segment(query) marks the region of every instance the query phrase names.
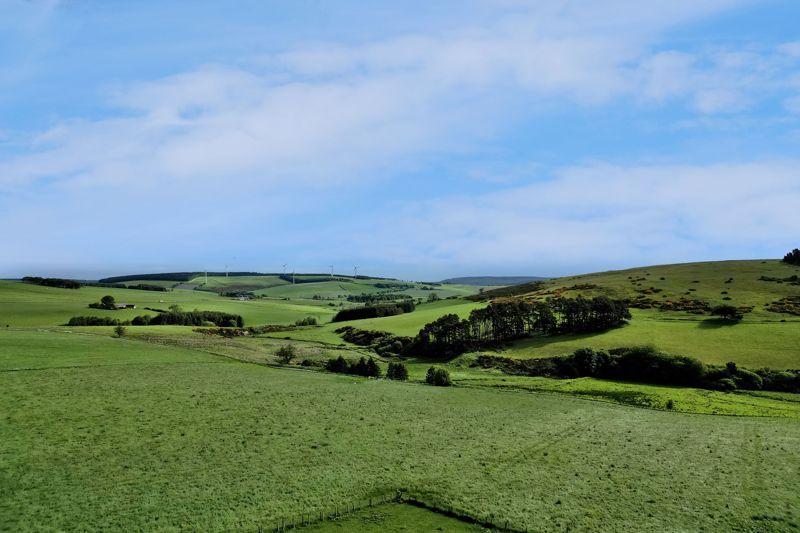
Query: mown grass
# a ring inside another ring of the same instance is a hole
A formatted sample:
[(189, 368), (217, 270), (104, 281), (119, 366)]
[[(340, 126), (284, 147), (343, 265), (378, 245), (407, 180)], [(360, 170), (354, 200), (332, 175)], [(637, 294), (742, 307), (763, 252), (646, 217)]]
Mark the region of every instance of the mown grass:
[[(136, 530), (251, 530), (301, 512), (311, 512), (402, 487), (477, 515), (501, 517), (513, 528), (544, 531), (583, 530), (782, 530), (798, 527), (800, 499), (795, 487), (800, 455), (800, 423), (785, 419), (701, 416), (633, 408), (560, 396), (464, 387), (440, 388), (295, 370), (282, 370), (232, 361), (184, 363), (185, 351), (159, 346), (159, 361), (106, 365), (119, 359), (118, 350), (108, 349), (88, 367), (0, 371), (0, 529), (18, 531), (47, 529)], [(78, 356), (87, 349), (75, 334), (40, 332), (42, 341), (60, 334), (58, 350), (44, 346), (31, 352), (31, 358)], [(20, 359), (39, 341), (32, 337), (12, 353)], [(142, 352), (157, 348), (143, 343)]]

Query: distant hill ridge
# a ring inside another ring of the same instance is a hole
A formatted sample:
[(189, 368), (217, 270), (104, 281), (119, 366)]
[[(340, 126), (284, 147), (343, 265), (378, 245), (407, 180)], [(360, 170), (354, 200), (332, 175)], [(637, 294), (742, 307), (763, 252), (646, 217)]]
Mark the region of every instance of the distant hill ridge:
[[(181, 272), (127, 275), (110, 277), (97, 280), (101, 283), (117, 283), (138, 280), (151, 280), (166, 281), (185, 282), (195, 278), (206, 274), (210, 277), (226, 277), (266, 276), (287, 277), (291, 278), (291, 274), (275, 273), (245, 272), (212, 272), (196, 271), (194, 272)], [(334, 278), (361, 279), (375, 279), (396, 281), (395, 278), (361, 275), (354, 277), (349, 275), (335, 274)], [(331, 278), (329, 273), (295, 273), (295, 277), (308, 276), (317, 276), (326, 280)]]
[(475, 276), (471, 277), (459, 277), (442, 280), (441, 283), (446, 284), (456, 284), (476, 286), (518, 285), (520, 284), (546, 280), (549, 278), (533, 276)]

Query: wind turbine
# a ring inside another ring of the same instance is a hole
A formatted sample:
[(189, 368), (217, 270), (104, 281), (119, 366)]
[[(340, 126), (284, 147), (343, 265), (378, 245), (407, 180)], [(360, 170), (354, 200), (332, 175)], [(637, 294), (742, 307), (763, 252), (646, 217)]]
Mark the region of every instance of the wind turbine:
[(285, 276), (286, 274), (287, 264), (284, 264), (282, 265), (283, 269), (283, 275)]
[(334, 267), (333, 265), (329, 265), (330, 269), (330, 274), (331, 280), (333, 280), (334, 274)]
[(354, 279), (357, 279), (358, 266), (354, 266)]

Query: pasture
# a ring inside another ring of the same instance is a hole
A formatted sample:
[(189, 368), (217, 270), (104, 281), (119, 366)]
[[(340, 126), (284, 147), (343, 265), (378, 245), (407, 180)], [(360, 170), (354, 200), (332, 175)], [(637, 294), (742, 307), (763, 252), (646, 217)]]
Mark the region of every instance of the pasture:
[[(32, 285), (14, 281), (0, 281), (0, 326), (29, 327), (64, 325), (72, 316), (106, 316), (128, 321), (138, 315), (155, 313), (144, 308), (166, 309), (171, 305), (178, 305), (187, 310), (197, 309), (226, 312), (243, 315), (246, 325), (271, 324), (290, 324), (307, 316), (313, 316), (323, 323), (335, 314), (334, 309), (312, 301), (306, 302), (276, 301), (259, 299), (247, 301), (225, 298), (211, 292), (191, 290), (175, 290), (164, 292), (98, 287), (83, 287), (79, 289), (64, 289)], [(90, 309), (87, 304), (98, 301), (105, 295), (113, 295), (118, 303), (136, 303), (137, 309), (114, 310)]]
[(1, 331), (0, 342), (11, 365), (0, 372), (0, 491), (0, 529), (19, 531), (39, 529), (210, 530), (254, 529), (276, 525), (284, 517), (310, 513), (402, 488), (476, 516), (492, 516), (522, 530), (786, 530), (798, 527), (800, 498), (796, 490), (797, 466), (800, 462), (800, 422), (786, 419), (695, 415), (629, 407), (562, 396), (469, 387), (440, 388), (291, 369), (274, 369), (169, 346), (156, 346), (126, 339), (103, 339), (83, 364), (75, 364), (87, 350), (85, 336), (60, 332)]

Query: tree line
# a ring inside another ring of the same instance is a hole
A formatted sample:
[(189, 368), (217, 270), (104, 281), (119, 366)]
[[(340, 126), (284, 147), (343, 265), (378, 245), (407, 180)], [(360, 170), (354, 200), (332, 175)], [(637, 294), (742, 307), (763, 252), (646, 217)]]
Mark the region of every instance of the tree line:
[(139, 326), (146, 325), (167, 325), (200, 326), (211, 324), (218, 327), (236, 327), (240, 328), (244, 326), (243, 318), (239, 315), (215, 311), (193, 311), (171, 310), (154, 316), (146, 315), (137, 316), (128, 322), (108, 317), (82, 316), (72, 317), (66, 325), (71, 326), (86, 326), (127, 325)]
[(800, 249), (795, 248), (791, 251), (785, 255), (782, 261), (791, 265), (800, 266)]
[(737, 389), (752, 390), (761, 390), (800, 393), (800, 370), (778, 371), (766, 368), (751, 370), (739, 367), (732, 361), (723, 366), (707, 365), (692, 357), (665, 354), (650, 346), (617, 348), (607, 351), (597, 351), (590, 349), (580, 349), (567, 356), (523, 360), (485, 355), (479, 355), (473, 365), (488, 368), (498, 368), (509, 374), (563, 378), (593, 377), (603, 379), (678, 386), (687, 386), (715, 390), (728, 391)]
[(391, 304), (374, 305), (344, 309), (341, 310), (333, 317), (332, 322), (336, 322), (374, 318), (397, 315), (414, 311), (415, 307), (414, 302), (410, 300), (405, 300)]
[(45, 278), (34, 276), (26, 276), (21, 279), (25, 283), (33, 284), (43, 286), (71, 289), (79, 289), (82, 285), (80, 282), (73, 280), (58, 278)]
[(496, 301), (483, 308), (473, 310), (465, 320), (454, 314), (445, 315), (423, 327), (408, 348), (409, 352), (422, 355), (448, 357), (536, 334), (556, 334), (598, 332), (624, 325), (631, 317), (625, 302), (602, 296), (587, 299), (580, 296), (574, 299), (564, 298), (552, 298), (542, 302), (532, 302), (519, 299)]

